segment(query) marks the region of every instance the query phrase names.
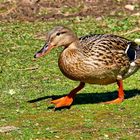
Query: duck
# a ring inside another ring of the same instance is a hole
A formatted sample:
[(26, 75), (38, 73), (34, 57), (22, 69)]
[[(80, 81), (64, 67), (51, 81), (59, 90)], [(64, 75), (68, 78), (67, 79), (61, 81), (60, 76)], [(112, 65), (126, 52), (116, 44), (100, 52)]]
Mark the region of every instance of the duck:
[(59, 56), (58, 65), (62, 73), (68, 78), (72, 80), (80, 82), (78, 86), (71, 91), (65, 96), (51, 101), (51, 104), (54, 104), (55, 108), (70, 107), (72, 104), (76, 95), (76, 93), (83, 89), (86, 83), (90, 84), (105, 85), (111, 84), (116, 82), (118, 86), (118, 98), (104, 103), (109, 104), (117, 104), (121, 103), (124, 99), (123, 80), (128, 77), (137, 72), (140, 67), (140, 45), (134, 42), (120, 36), (111, 34), (91, 34), (79, 37), (73, 32), (70, 28), (62, 26), (56, 26), (48, 32), (45, 45), (40, 50), (35, 53), (34, 58), (38, 58), (46, 55), (50, 53), (52, 49), (59, 47), (63, 47), (63, 49)]

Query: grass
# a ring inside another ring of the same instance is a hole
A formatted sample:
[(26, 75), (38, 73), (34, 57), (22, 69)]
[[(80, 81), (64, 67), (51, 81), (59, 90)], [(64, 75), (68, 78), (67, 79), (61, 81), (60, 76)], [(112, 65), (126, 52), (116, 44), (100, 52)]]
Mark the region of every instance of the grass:
[[(1, 69), (0, 67), (1, 83), (0, 104), (1, 108), (0, 117), (1, 117), (0, 126), (14, 126), (19, 129), (5, 133), (0, 133), (0, 139), (4, 140), (7, 139), (21, 140), (36, 139), (50, 139), (55, 140), (59, 139), (74, 140), (96, 139), (103, 140), (109, 139), (132, 140), (136, 140), (140, 139), (140, 110), (139, 112), (140, 104), (140, 71), (124, 81), (124, 84), (126, 96), (126, 100), (120, 105), (112, 105), (96, 104), (103, 101), (109, 100), (117, 96), (117, 86), (114, 84), (106, 86), (90, 85), (87, 84), (85, 88), (78, 94), (74, 103), (70, 109), (66, 109), (55, 111), (50, 107), (51, 96), (55, 96), (57, 98), (66, 94), (78, 84), (78, 83), (68, 79), (62, 75), (57, 65), (57, 61), (61, 48), (54, 50), (48, 55), (46, 57), (35, 60), (33, 58), (34, 53), (41, 48), (44, 43), (40, 38), (36, 38), (36, 35), (45, 33), (53, 27), (60, 24), (63, 25), (68, 26), (76, 32), (78, 36), (84, 35), (90, 33), (111, 33), (120, 35), (130, 30), (133, 30), (138, 24), (137, 22), (139, 18), (130, 17), (121, 19), (105, 17), (99, 21), (92, 18), (88, 17), (81, 20), (76, 18), (50, 22), (37, 22), (33, 23), (25, 22), (0, 22), (0, 43), (1, 49), (0, 58)], [(136, 33), (129, 34), (123, 37), (133, 40), (140, 37), (140, 33)], [(29, 103), (30, 100), (35, 100), (37, 102)]]

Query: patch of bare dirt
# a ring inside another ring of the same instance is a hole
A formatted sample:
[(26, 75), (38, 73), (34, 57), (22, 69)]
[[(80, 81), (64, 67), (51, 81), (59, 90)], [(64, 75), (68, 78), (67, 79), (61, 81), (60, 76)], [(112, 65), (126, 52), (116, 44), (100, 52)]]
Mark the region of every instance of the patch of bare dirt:
[(96, 17), (109, 16), (117, 16), (136, 15), (140, 16), (140, 0), (103, 0), (66, 0), (68, 1), (62, 0), (53, 0), (55, 1), (49, 0), (20, 0), (22, 1), (14, 0), (8, 0), (5, 2), (1, 2), (0, 5), (0, 20), (16, 20), (14, 19), (21, 20), (33, 21), (38, 20), (49, 20), (67, 18), (79, 16), (81, 17), (90, 16)]

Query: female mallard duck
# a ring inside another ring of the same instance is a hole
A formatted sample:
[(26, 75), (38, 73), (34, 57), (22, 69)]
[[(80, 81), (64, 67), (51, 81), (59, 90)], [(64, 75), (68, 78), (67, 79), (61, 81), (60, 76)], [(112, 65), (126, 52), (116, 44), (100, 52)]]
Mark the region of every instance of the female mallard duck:
[(64, 49), (60, 55), (58, 63), (61, 71), (67, 77), (73, 80), (80, 81), (79, 86), (74, 89), (66, 96), (56, 100), (53, 100), (51, 103), (55, 104), (55, 108), (63, 107), (71, 105), (76, 94), (79, 91), (85, 86), (85, 83), (105, 85), (117, 82), (119, 88), (118, 91), (118, 98), (112, 101), (105, 102), (107, 103), (121, 103), (124, 99), (123, 83), (122, 80), (128, 77), (137, 71), (140, 66), (140, 46), (135, 43), (130, 41), (126, 39), (115, 35), (107, 34), (100, 35), (98, 34), (89, 35), (78, 38), (71, 30), (65, 27), (61, 26), (57, 26), (48, 33), (47, 38), (47, 42), (41, 50), (36, 53), (34, 57), (37, 58), (49, 53), (51, 49), (55, 48), (59, 46), (64, 46)]

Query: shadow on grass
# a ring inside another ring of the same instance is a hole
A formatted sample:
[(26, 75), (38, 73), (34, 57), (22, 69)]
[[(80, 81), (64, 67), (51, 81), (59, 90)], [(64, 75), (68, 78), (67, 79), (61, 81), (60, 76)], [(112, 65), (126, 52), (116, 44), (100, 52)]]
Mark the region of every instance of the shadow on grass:
[[(117, 98), (117, 91), (112, 91), (114, 92), (98, 93), (83, 93), (79, 94), (81, 93), (77, 94), (77, 95), (75, 99), (73, 104), (91, 104), (103, 102), (112, 100), (116, 98)], [(66, 95), (55, 95), (53, 96), (46, 96), (31, 100), (27, 101), (30, 103), (33, 103), (41, 101), (47, 99), (51, 98), (52, 100), (57, 99)], [(125, 99), (128, 99), (133, 97), (137, 95), (140, 95), (140, 90), (134, 89), (132, 90), (127, 90), (123, 91), (125, 92)]]

